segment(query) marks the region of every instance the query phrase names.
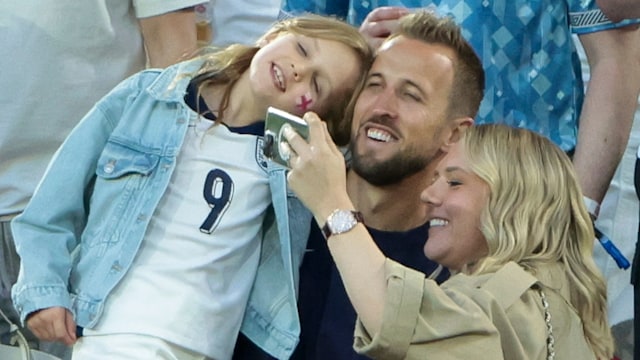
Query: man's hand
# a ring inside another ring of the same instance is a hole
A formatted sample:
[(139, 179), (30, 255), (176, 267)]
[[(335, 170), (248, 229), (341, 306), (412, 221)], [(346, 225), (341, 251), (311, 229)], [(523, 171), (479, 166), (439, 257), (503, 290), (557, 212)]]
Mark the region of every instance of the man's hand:
[(409, 9), (402, 7), (378, 7), (369, 13), (360, 27), (359, 31), (367, 40), (371, 46), (375, 49), (398, 27), (399, 19), (409, 13)]
[(74, 344), (76, 340), (76, 324), (70, 311), (62, 307), (51, 307), (34, 312), (29, 315), (26, 322), (27, 326), (34, 334), (38, 338), (45, 341), (58, 341), (70, 346)]

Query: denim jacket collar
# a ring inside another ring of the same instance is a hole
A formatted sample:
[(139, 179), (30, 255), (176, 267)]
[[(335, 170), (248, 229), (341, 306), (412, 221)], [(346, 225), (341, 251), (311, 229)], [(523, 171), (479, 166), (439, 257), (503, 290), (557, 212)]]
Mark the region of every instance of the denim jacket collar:
[[(204, 59), (199, 58), (190, 61), (179, 63), (170, 67), (161, 73), (147, 88), (148, 93), (154, 98), (160, 101), (175, 102), (182, 102), (186, 89), (193, 76), (200, 68), (204, 62)], [(177, 89), (181, 91), (174, 91)]]

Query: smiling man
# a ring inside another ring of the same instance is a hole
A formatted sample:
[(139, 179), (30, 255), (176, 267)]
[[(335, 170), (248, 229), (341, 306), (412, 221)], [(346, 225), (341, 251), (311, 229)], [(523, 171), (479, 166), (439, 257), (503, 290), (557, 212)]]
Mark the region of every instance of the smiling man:
[[(425, 258), (422, 251), (428, 234), (424, 203), (420, 202), (420, 192), (427, 186), (436, 163), (465, 129), (471, 126), (483, 95), (484, 75), (480, 61), (453, 22), (425, 14), (405, 20), (401, 29), (379, 49), (365, 85), (355, 104), (349, 149), (352, 159), (346, 178), (348, 193), (354, 205), (363, 215), (364, 222), (377, 245), (387, 257), (425, 273), (440, 282), (448, 278), (448, 272), (437, 264)], [(299, 309), (302, 327), (301, 343), (294, 354), (294, 359), (363, 359), (352, 349), (356, 315), (328, 249), (323, 233), (314, 221), (301, 270), (299, 294)], [(250, 345), (241, 341), (236, 348), (235, 359), (255, 359), (260, 357)]]
[[(425, 273), (438, 281), (444, 281), (449, 273), (423, 256), (423, 248), (428, 235), (424, 204), (419, 201), (419, 192), (427, 186), (435, 165), (465, 129), (471, 126), (483, 95), (484, 75), (481, 64), (475, 53), (461, 35), (457, 26), (449, 21), (426, 15), (407, 19), (399, 30), (380, 47), (366, 83), (355, 105), (349, 149), (352, 157), (351, 165), (347, 172), (347, 192), (356, 209), (362, 213), (366, 227), (385, 256)], [(302, 327), (302, 340), (297, 355), (305, 359), (365, 359), (353, 350), (353, 336), (356, 314), (347, 296), (342, 281), (328, 250), (326, 241), (318, 231), (312, 232), (307, 253), (302, 264), (299, 305)]]

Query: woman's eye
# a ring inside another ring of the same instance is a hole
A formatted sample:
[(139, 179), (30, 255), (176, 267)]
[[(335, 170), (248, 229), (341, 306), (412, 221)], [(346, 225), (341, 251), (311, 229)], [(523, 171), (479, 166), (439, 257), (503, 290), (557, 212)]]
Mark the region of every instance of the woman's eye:
[(313, 81), (313, 85), (315, 92), (319, 95), (321, 93), (319, 84), (316, 76), (315, 78), (314, 76)]
[(305, 48), (302, 44), (298, 42), (298, 44), (297, 42), (299, 52), (305, 57), (309, 56)]
[(461, 182), (457, 180), (448, 180), (447, 183), (452, 187), (462, 185), (462, 182)]
[(378, 82), (368, 82), (367, 84), (366, 82), (366, 87), (375, 87), (380, 86), (380, 83)]

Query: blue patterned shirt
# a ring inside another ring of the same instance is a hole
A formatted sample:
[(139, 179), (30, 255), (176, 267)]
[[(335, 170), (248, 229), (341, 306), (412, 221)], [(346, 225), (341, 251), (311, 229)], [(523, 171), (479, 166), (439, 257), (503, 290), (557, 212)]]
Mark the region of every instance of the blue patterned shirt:
[(506, 0), (502, 1), (482, 0), (436, 0), (432, 1), (402, 0), (283, 0), (282, 14), (295, 14), (306, 12), (333, 15), (344, 18), (354, 25), (360, 25), (370, 11), (379, 6), (404, 6), (408, 8), (431, 7), (439, 14), (451, 16), (461, 25), (465, 37), (477, 52), (483, 64), (486, 74), (485, 95), (475, 123), (505, 123), (513, 126), (531, 129), (547, 136), (568, 152), (576, 146), (578, 120), (584, 96), (583, 84), (579, 60), (571, 35), (588, 33), (623, 26), (640, 20), (628, 20), (613, 25), (598, 9), (594, 0)]

